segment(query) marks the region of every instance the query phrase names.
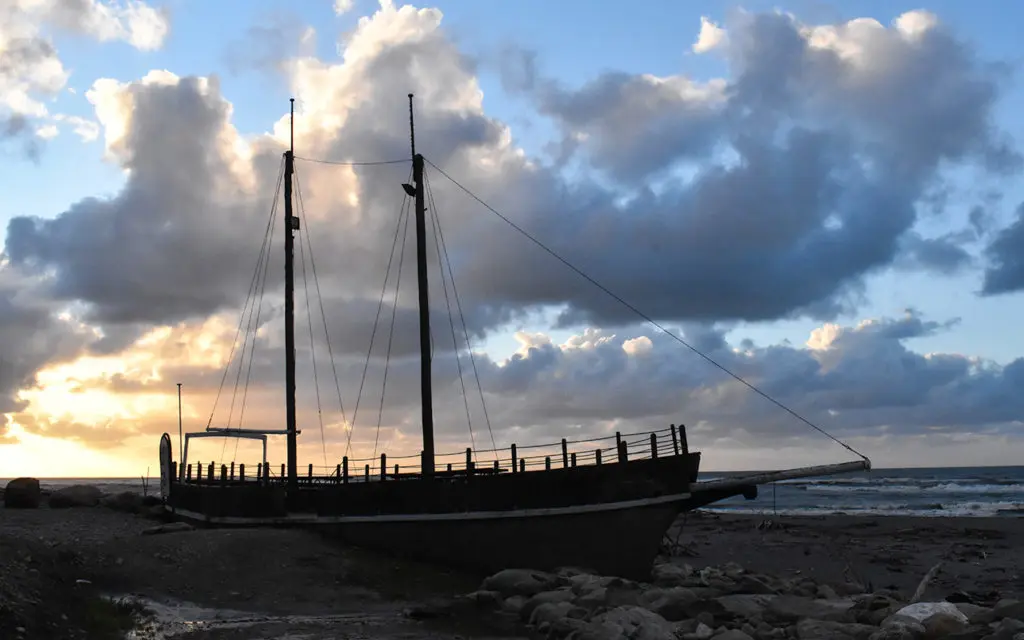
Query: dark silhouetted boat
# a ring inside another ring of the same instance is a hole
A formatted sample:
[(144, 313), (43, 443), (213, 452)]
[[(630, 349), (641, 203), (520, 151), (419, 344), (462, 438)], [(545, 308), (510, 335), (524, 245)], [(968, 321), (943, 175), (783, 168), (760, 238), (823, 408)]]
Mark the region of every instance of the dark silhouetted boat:
[[(701, 453), (689, 449), (685, 427), (672, 425), (643, 433), (617, 434), (591, 440), (478, 451), (467, 449), (452, 455), (435, 455), (431, 371), (431, 342), (428, 291), (425, 158), (412, 147), (412, 183), (401, 185), (413, 204), (416, 242), (421, 378), (422, 446), (420, 456), (363, 460), (343, 458), (335, 467), (317, 474), (311, 464), (300, 475), (297, 452), (294, 298), (294, 238), (301, 225), (293, 210), (295, 169), (294, 136), (283, 162), (284, 216), (286, 429), (213, 428), (185, 434), (179, 462), (174, 462), (170, 437), (164, 433), (160, 445), (162, 492), (169, 515), (209, 526), (312, 526), (353, 544), (478, 571), (493, 571), (511, 567), (550, 569), (569, 565), (612, 575), (647, 577), (668, 528), (679, 514), (734, 496), (756, 497), (758, 485), (784, 479), (866, 470), (871, 467), (867, 458), (852, 462), (698, 482)], [(263, 458), (258, 464), (188, 463), (188, 444), (193, 438), (248, 438), (262, 442)], [(286, 436), (287, 460), (278, 473), (267, 460), (267, 436)], [(256, 293), (262, 262), (258, 262), (250, 294)], [(485, 465), (476, 461), (483, 453), (494, 457)]]

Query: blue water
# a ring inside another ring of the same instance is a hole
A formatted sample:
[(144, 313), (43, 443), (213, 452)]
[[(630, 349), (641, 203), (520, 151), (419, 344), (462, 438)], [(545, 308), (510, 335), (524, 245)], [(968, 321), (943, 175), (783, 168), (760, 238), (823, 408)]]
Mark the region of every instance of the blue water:
[[(828, 477), (785, 481), (759, 487), (759, 497), (748, 501), (739, 496), (713, 505), (707, 510), (730, 513), (752, 513), (800, 515), (850, 514), (940, 516), (1024, 516), (1024, 466), (1008, 467), (983, 467), (884, 469)], [(743, 474), (700, 474), (702, 480)]]
[[(959, 516), (1024, 516), (1024, 466), (1005, 467), (883, 469), (829, 477), (786, 481), (759, 487), (759, 497), (750, 501), (737, 497), (711, 505), (707, 510), (720, 512), (792, 515), (820, 515), (840, 513), (874, 515)], [(108, 479), (39, 479), (43, 488), (53, 489), (74, 484), (92, 484), (109, 493), (124, 491), (143, 492), (140, 478)], [(709, 472), (700, 474), (700, 479), (705, 480), (742, 474)], [(150, 478), (148, 492), (159, 495), (159, 478)], [(7, 483), (0, 478), (0, 486)]]

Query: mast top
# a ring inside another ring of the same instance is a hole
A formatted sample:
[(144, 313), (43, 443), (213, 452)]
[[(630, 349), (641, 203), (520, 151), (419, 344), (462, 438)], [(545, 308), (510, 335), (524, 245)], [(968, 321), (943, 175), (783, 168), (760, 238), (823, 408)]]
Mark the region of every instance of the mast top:
[(414, 93), (408, 93), (409, 105), (409, 113), (410, 131), (411, 153), (414, 159), (416, 155), (415, 138), (413, 103)]
[(289, 149), (290, 153), (294, 154), (294, 121), (295, 99), (290, 97), (290, 147)]

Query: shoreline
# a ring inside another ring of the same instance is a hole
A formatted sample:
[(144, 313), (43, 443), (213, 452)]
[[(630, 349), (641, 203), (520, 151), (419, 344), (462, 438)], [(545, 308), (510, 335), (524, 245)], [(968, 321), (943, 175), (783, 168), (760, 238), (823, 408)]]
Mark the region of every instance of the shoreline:
[[(35, 628), (20, 636), (14, 629), (29, 623), (0, 612), (0, 636), (15, 638), (74, 637), (80, 619), (59, 620), (65, 613), (56, 593), (130, 594), (157, 601), (182, 601), (202, 607), (272, 616), (376, 615), (380, 628), (366, 637), (455, 638), (459, 630), (480, 620), (457, 619), (451, 632), (403, 617), (403, 611), (475, 591), (484, 576), (429, 566), (346, 547), (311, 532), (291, 529), (198, 529), (144, 536), (143, 531), (160, 523), (151, 517), (100, 507), (0, 509), (0, 577), (0, 591), (25, 589), (40, 601), (37, 620), (67, 623), (60, 634), (50, 636)], [(680, 543), (670, 563), (695, 570), (733, 565), (786, 580), (810, 579), (820, 588), (837, 593), (855, 583), (867, 591), (886, 589), (909, 596), (930, 568), (941, 561), (942, 567), (928, 588), (929, 597), (940, 599), (959, 593), (991, 606), (1000, 599), (1024, 597), (1024, 517), (971, 517), (949, 518), (857, 515), (775, 516), (723, 514), (700, 511), (681, 516), (668, 533)], [(249, 637), (237, 629), (197, 631), (176, 638), (192, 639)], [(342, 630), (353, 621), (296, 623), (308, 629)], [(470, 637), (506, 636), (515, 630), (497, 632), (487, 624)], [(275, 619), (258, 628), (291, 630), (290, 622)], [(60, 566), (51, 574), (44, 566)]]

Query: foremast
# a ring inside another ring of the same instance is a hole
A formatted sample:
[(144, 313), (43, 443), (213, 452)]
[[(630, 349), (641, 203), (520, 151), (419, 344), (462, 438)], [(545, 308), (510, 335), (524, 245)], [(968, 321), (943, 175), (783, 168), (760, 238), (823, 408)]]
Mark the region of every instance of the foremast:
[[(419, 331), (421, 367), (421, 405), (422, 437), (421, 472), (426, 475), (433, 475), (435, 468), (435, 459), (432, 402), (432, 385), (431, 340), (429, 307), (425, 211), (424, 158), (416, 152), (413, 104), (414, 94), (409, 93), (410, 138), (413, 168), (413, 182), (412, 189), (415, 201), (415, 228), (416, 234)], [(411, 190), (405, 184), (407, 193)]]
[(299, 219), (293, 215), (293, 199), (292, 195), (294, 166), (294, 97), (290, 101), (290, 147), (285, 153), (284, 192), (285, 210), (284, 258), (285, 274), (285, 320), (286, 386), (287, 476), (287, 493), (290, 501), (294, 500), (298, 492), (297, 469), (296, 386), (296, 362), (294, 316), (294, 231), (299, 228)]

